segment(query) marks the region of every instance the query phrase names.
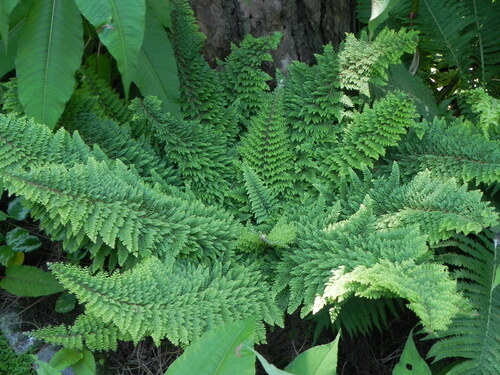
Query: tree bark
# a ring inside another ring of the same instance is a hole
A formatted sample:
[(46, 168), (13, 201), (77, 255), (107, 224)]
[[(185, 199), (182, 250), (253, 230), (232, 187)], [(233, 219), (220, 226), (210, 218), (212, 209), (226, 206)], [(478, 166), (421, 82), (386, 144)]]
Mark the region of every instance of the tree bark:
[(354, 16), (355, 0), (190, 0), (199, 24), (202, 31), (207, 37), (204, 53), (211, 66), (216, 66), (216, 58), (223, 60), (230, 52), (230, 43), (239, 43), (245, 34), (250, 34), (257, 37), (267, 35), (277, 31), (283, 34), (282, 42), (278, 50), (273, 53), (274, 67), (285, 70), (287, 65), (293, 60), (298, 60), (308, 63), (314, 63), (314, 53), (321, 52), (323, 45), (331, 42), (336, 48), (345, 37), (345, 33), (355, 31), (355, 21)]

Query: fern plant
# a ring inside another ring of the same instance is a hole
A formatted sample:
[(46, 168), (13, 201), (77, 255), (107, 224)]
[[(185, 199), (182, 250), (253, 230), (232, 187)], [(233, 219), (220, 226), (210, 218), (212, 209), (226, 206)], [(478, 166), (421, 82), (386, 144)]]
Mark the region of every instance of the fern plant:
[[(119, 340), (164, 339), (186, 346), (214, 326), (252, 316), (259, 322), (259, 339), (265, 340), (264, 323), (282, 325), (283, 315), (300, 309), (303, 317), (327, 307), (334, 321), (351, 297), (404, 299), (428, 331), (442, 331), (450, 327), (466, 300), (441, 259), (435, 256), (431, 247), (460, 233), (474, 233), (496, 224), (499, 216), (479, 191), (462, 183), (474, 181), (491, 184), (498, 180), (498, 140), (464, 123), (437, 119), (432, 125), (420, 120), (413, 98), (398, 90), (373, 96), (369, 85), (389, 85), (388, 67), (417, 46), (417, 32), (384, 30), (375, 38), (349, 36), (337, 52), (328, 45), (313, 67), (294, 62), (273, 92), (264, 83), (267, 76), (258, 69), (268, 57), (267, 50), (278, 45), (279, 34), (259, 39), (248, 36), (215, 71), (200, 56), (203, 38), (198, 32), (187, 0), (172, 0), (172, 40), (179, 70), (182, 114), (165, 113), (156, 98), (134, 99), (127, 109), (124, 101), (112, 95), (103, 102), (95, 96), (106, 92), (101, 83), (82, 73), (83, 82), (69, 101), (57, 133), (26, 118), (0, 114), (0, 179), (9, 193), (21, 195), (52, 239), (61, 241), (67, 254), (77, 254), (91, 264), (89, 269), (77, 264), (60, 263), (49, 265), (54, 274), (87, 308), (72, 326), (48, 327), (33, 333), (44, 340), (76, 349), (113, 350)], [(379, 319), (375, 314), (350, 321), (366, 330)], [(16, 92), (14, 86), (3, 108), (8, 112)], [(451, 141), (464, 145), (460, 150), (452, 150)]]

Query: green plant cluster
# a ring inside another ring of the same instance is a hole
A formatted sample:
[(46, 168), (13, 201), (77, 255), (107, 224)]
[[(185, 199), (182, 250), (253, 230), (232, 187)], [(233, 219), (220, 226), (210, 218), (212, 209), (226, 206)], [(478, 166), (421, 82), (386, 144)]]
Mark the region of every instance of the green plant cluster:
[(5, 375), (27, 375), (34, 374), (33, 367), (33, 360), (29, 354), (17, 354), (14, 350), (9, 344), (7, 339), (2, 333), (0, 336), (0, 374)]
[[(325, 312), (331, 321), (353, 333), (386, 324), (386, 310), (395, 298), (403, 300), (429, 334), (446, 339), (435, 344), (430, 354), (437, 359), (460, 356), (484, 364), (484, 374), (498, 369), (495, 360), (498, 353), (498, 258), (468, 238), (498, 224), (498, 213), (492, 201), (500, 179), (500, 152), (497, 99), (482, 89), (463, 92), (463, 115), (456, 119), (437, 105), (420, 78), (409, 73), (402, 61), (420, 45), (417, 31), (384, 29), (378, 34), (349, 35), (337, 51), (326, 45), (313, 67), (293, 61), (286, 75), (277, 74), (277, 86), (273, 91), (265, 82), (271, 77), (259, 68), (279, 42), (280, 34), (259, 38), (247, 36), (216, 69), (211, 69), (201, 55), (203, 40), (187, 0), (171, 0), (170, 35), (179, 74), (181, 112), (164, 110), (171, 107), (152, 95), (126, 102), (89, 69), (81, 69), (78, 83), (53, 131), (27, 112), (21, 86), (22, 75), (6, 84), (0, 121), (0, 179), (7, 192), (21, 196), (31, 215), (53, 240), (61, 241), (69, 261), (50, 264), (52, 294), (66, 288), (86, 309), (72, 325), (40, 328), (32, 336), (77, 352), (115, 350), (119, 341), (137, 342), (149, 336), (157, 343), (164, 339), (188, 347), (209, 330), (251, 317), (256, 320), (256, 341), (265, 341), (267, 326), (283, 326), (284, 316), (300, 310), (301, 317)], [(475, 351), (445, 344), (457, 340), (481, 324), (481, 333), (474, 336)], [(351, 316), (341, 312), (356, 298), (369, 308), (370, 314)], [(0, 287), (13, 282), (15, 269), (8, 267)], [(85, 2), (75, 1), (92, 24), (97, 24), (83, 6)], [(125, 85), (132, 79), (118, 59)], [(464, 278), (476, 283), (480, 290), (467, 286)], [(475, 277), (488, 267), (488, 277)], [(453, 257), (459, 249), (469, 255)], [(473, 319), (476, 310), (485, 312)], [(409, 334), (408, 351), (413, 353)]]

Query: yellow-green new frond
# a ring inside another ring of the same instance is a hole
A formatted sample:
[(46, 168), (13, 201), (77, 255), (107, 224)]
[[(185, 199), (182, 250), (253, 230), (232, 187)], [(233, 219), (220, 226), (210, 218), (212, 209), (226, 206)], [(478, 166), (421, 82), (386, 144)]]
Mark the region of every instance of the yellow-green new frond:
[(51, 269), (62, 284), (77, 296), (78, 300), (86, 305), (86, 313), (114, 326), (121, 332), (136, 342), (147, 336), (151, 336), (157, 343), (165, 337), (175, 344), (189, 344), (207, 330), (223, 323), (253, 316), (262, 321), (272, 324), (282, 324), (281, 315), (274, 302), (268, 286), (258, 270), (250, 265), (227, 264), (223, 265), (216, 263), (210, 268), (179, 262), (171, 268), (155, 258), (150, 258), (129, 271), (108, 276), (104, 274), (90, 275), (87, 270), (72, 265), (52, 264)]
[(339, 54), (340, 70), (340, 86), (345, 89), (350, 90), (356, 90), (369, 97), (370, 95), (369, 84), (370, 82), (382, 84), (387, 80), (387, 75), (386, 71), (389, 65), (399, 62), (400, 57), (405, 53), (412, 53), (415, 49), (418, 41), (418, 37), (416, 32), (402, 30), (397, 32), (387, 29), (383, 29), (372, 43), (365, 39), (358, 39), (352, 34), (348, 34)]

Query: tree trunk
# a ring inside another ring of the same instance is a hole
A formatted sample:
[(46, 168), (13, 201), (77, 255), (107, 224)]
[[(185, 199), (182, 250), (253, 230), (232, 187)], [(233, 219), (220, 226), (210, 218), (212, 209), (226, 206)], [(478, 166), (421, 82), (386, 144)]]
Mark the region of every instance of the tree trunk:
[(216, 58), (223, 59), (229, 54), (231, 43), (239, 43), (245, 34), (250, 34), (254, 36), (263, 36), (279, 30), (283, 35), (282, 43), (277, 51), (273, 53), (275, 67), (285, 70), (287, 65), (293, 60), (298, 60), (308, 63), (314, 62), (313, 54), (321, 51), (324, 44), (332, 43), (336, 48), (344, 38), (346, 32), (355, 32), (354, 12), (355, 0), (190, 0), (202, 31), (207, 37), (204, 53), (208, 61), (214, 66)]

